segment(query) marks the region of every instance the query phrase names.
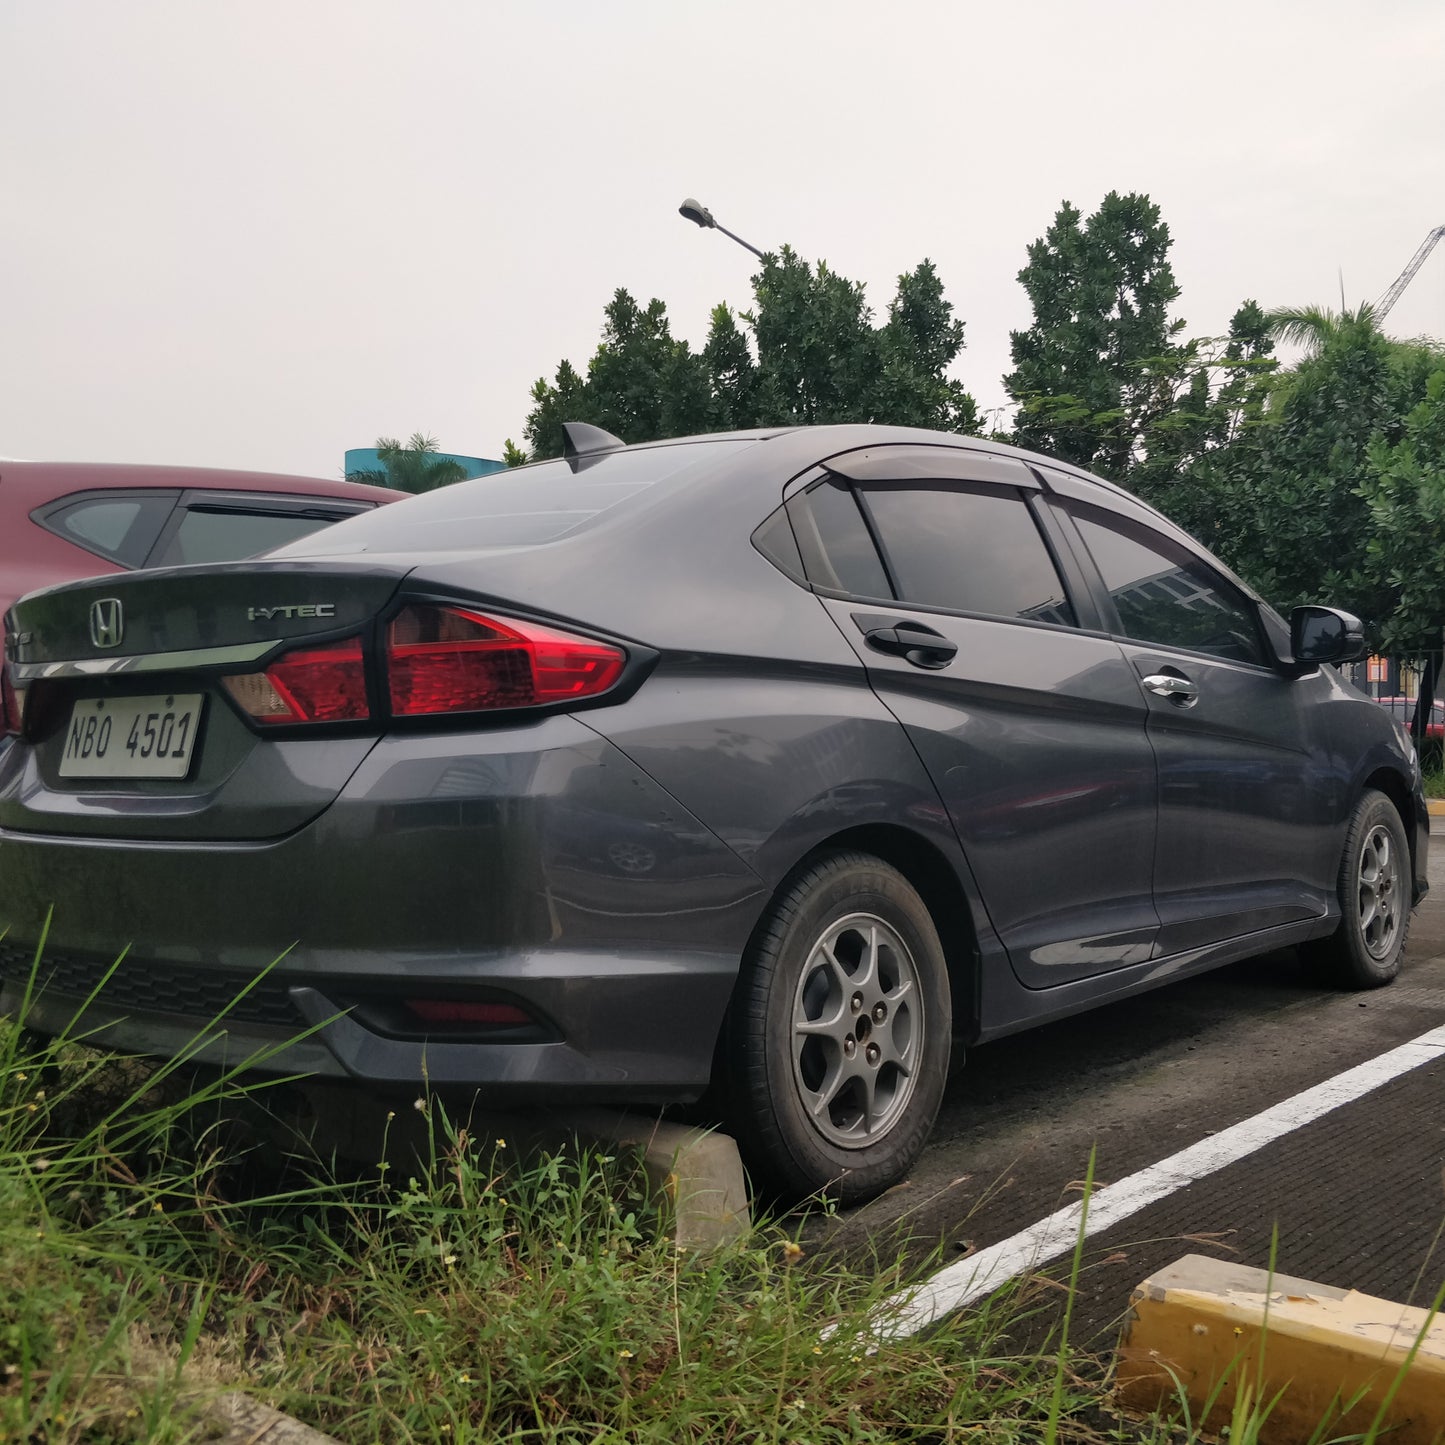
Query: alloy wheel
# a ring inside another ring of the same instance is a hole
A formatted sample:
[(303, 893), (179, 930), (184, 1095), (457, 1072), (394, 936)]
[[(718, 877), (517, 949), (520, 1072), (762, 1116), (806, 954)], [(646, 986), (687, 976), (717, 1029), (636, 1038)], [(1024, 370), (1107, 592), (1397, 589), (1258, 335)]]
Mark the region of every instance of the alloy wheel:
[(1387, 828), (1378, 824), (1370, 829), (1361, 848), (1358, 874), (1360, 933), (1365, 946), (1372, 958), (1384, 958), (1390, 953), (1400, 926), (1400, 896), (1398, 854)]
[(794, 1077), (807, 1118), (824, 1138), (843, 1148), (862, 1149), (881, 1140), (903, 1114), (915, 1089), (917, 1064), (923, 1053), (925, 1021), (917, 968), (911, 952), (896, 930), (874, 914), (856, 913), (831, 923), (810, 950), (795, 992), (792, 1015)]

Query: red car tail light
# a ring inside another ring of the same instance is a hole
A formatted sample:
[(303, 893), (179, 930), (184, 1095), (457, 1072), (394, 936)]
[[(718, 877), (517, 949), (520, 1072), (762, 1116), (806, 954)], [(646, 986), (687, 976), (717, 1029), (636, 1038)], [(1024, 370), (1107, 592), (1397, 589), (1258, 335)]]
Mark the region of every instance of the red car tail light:
[(224, 677), (221, 681), (230, 695), (247, 715), (262, 725), (364, 721), (371, 716), (367, 699), (364, 658), (360, 639), (350, 638), (319, 646), (302, 647), (283, 654), (261, 672)]
[(0, 662), (0, 736), (20, 735), (23, 731), (25, 700), (25, 690), (16, 687), (10, 676), (8, 667)]
[(405, 608), (389, 626), (386, 650), (391, 711), (397, 716), (414, 716), (524, 707), (585, 699), (605, 692), (619, 679), (628, 658), (617, 646), (521, 620), (497, 618), (455, 606), (416, 605)]

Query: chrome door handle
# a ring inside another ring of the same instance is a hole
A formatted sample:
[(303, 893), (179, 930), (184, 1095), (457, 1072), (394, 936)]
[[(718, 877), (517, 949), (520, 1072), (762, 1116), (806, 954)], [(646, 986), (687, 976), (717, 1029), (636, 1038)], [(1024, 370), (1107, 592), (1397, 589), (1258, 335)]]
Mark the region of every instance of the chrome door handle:
[(1195, 683), (1181, 676), (1166, 674), (1153, 674), (1142, 678), (1143, 686), (1158, 695), (1172, 699), (1185, 700), (1197, 699), (1198, 689)]

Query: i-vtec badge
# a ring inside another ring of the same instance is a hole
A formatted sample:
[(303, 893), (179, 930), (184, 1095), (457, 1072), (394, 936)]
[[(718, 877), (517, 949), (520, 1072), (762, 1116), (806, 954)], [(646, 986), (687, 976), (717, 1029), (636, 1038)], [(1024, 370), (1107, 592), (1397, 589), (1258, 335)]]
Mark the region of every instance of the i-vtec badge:
[(267, 621), (279, 618), (326, 618), (335, 616), (335, 603), (292, 605), (269, 607), (252, 607), (247, 609), (247, 619), (253, 621)]

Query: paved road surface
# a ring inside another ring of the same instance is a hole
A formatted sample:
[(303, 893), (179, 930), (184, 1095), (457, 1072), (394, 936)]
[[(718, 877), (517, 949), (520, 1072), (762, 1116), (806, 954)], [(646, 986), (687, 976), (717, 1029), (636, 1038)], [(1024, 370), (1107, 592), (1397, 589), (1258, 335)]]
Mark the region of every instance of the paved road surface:
[[(1096, 1179), (1114, 1181), (1445, 1022), (1445, 846), (1438, 841), (1430, 869), (1432, 890), (1416, 915), (1402, 975), (1391, 987), (1363, 994), (1334, 992), (1313, 979), (1291, 949), (977, 1049), (952, 1082), (932, 1142), (909, 1182), (870, 1205), (808, 1227), (814, 1248), (856, 1249), (905, 1233), (920, 1251), (945, 1241), (946, 1261), (1006, 1238), (1076, 1198), (1092, 1146), (1097, 1146)], [(1279, 1271), (1426, 1305), (1445, 1276), (1445, 1241), (1435, 1247), (1445, 1216), (1445, 1063), (1428, 1064), (1090, 1239), (1075, 1326), (1078, 1342), (1109, 1345), (1134, 1283), (1185, 1252), (1215, 1253), (1260, 1267), (1268, 1264), (1272, 1226), (1279, 1225)], [(1048, 1270), (1066, 1277), (1067, 1261)]]

